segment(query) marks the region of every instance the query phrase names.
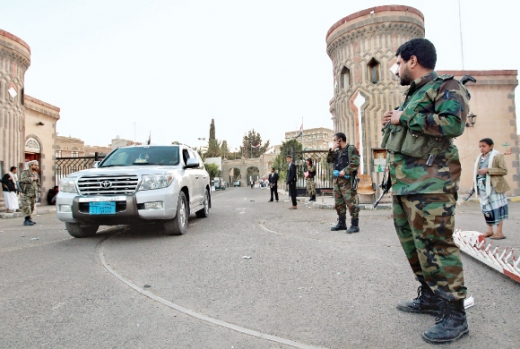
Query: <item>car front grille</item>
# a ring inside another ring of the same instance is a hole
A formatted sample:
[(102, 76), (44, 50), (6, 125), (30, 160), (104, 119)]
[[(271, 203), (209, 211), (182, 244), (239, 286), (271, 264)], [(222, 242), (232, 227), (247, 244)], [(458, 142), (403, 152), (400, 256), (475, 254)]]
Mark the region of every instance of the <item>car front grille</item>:
[(96, 176), (94, 177), (81, 177), (78, 181), (78, 188), (81, 195), (118, 195), (123, 194), (123, 195), (135, 193), (138, 183), (138, 176)]

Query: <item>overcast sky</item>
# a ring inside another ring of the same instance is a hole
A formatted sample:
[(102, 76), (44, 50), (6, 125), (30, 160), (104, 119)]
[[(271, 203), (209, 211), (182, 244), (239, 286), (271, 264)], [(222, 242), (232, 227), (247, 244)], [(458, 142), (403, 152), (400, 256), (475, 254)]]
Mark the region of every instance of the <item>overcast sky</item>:
[[(334, 23), (345, 16), (370, 7), (391, 4), (409, 5), (421, 11), (425, 17), (426, 37), (434, 43), (438, 52), (437, 70), (462, 70), (458, 0), (419, 1), (315, 0), (64, 0), (0, 0), (0, 28), (21, 38), (31, 46), (31, 65), (25, 76), (25, 93), (62, 109), (57, 127), (59, 135), (81, 138), (88, 145), (108, 145), (115, 136), (144, 142), (151, 131), (153, 143), (181, 142), (199, 147), (198, 138), (208, 138), (211, 119), (215, 119), (217, 139), (227, 141), (231, 149), (239, 146), (245, 133), (253, 128), (273, 144), (281, 144), (285, 132), (298, 129), (303, 121), (304, 128), (332, 127), (329, 102), (333, 95), (332, 63), (326, 53), (325, 34)], [(465, 70), (519, 70), (520, 2), (507, 0), (461, 0), (464, 65)], [(517, 91), (516, 106), (520, 104)]]

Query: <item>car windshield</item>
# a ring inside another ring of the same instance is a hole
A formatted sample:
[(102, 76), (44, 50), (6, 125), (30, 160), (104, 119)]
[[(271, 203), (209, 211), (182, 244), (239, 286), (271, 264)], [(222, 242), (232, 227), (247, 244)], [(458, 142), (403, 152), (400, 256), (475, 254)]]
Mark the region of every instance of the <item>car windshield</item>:
[(118, 149), (112, 153), (101, 163), (99, 167), (127, 166), (138, 165), (152, 165), (173, 166), (179, 164), (179, 146), (146, 146), (144, 147), (136, 147), (122, 148)]

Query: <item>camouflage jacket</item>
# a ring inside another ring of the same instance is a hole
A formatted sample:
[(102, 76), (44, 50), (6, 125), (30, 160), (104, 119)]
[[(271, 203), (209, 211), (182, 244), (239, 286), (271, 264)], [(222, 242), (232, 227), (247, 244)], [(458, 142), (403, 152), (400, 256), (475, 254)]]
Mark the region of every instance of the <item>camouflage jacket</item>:
[[(467, 91), (460, 83), (451, 76), (438, 76), (436, 72), (433, 72), (415, 80), (411, 84), (406, 94), (406, 99), (400, 108), (403, 112), (400, 117), (400, 125), (410, 131), (432, 137), (432, 141), (450, 140), (462, 134), (464, 130), (466, 120), (469, 110)], [(461, 174), (461, 166), (457, 147), (451, 142), (444, 151), (436, 156), (431, 166), (426, 165), (427, 158), (410, 156), (397, 152), (387, 154), (393, 195), (400, 195), (434, 193), (455, 193), (458, 189), (458, 185)]]
[[(340, 171), (343, 170), (345, 173), (345, 175), (349, 175), (352, 179), (354, 173), (356, 172), (359, 167), (360, 163), (360, 159), (359, 152), (355, 146), (347, 144), (345, 148), (341, 151), (337, 149), (333, 151), (330, 148), (327, 157), (327, 163), (334, 163), (334, 168)], [(342, 156), (348, 158), (348, 164), (344, 167), (336, 168), (338, 162)]]
[[(29, 169), (27, 170), (23, 170), (21, 174), (20, 180), (20, 184), (22, 189), (23, 194), (28, 197), (37, 197), (40, 191), (40, 181), (38, 173), (34, 173)], [(35, 175), (39, 179), (35, 182), (33, 179)]]

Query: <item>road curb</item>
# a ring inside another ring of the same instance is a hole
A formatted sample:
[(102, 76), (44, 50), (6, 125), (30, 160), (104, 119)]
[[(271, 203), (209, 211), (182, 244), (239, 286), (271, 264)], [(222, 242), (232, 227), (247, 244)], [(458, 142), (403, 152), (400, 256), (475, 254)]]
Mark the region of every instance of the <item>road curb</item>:
[[(334, 198), (329, 196), (324, 197), (317, 197), (315, 202), (309, 202), (309, 197), (296, 197), (297, 202), (305, 203), (315, 208), (322, 209), (335, 209)], [(392, 209), (392, 203), (381, 203), (374, 209), (377, 210), (388, 210)], [(360, 210), (374, 210), (372, 202), (370, 203), (359, 204)], [(279, 195), (288, 195), (288, 192), (283, 190), (278, 190)], [(323, 200), (324, 202), (320, 202)]]
[[(55, 213), (56, 211), (56, 207), (54, 206), (45, 206), (39, 207), (37, 206), (34, 213), (36, 215), (46, 214), (51, 213)], [(2, 219), (23, 218), (25, 216), (23, 212), (16, 212), (12, 213), (0, 212), (0, 219)]]

